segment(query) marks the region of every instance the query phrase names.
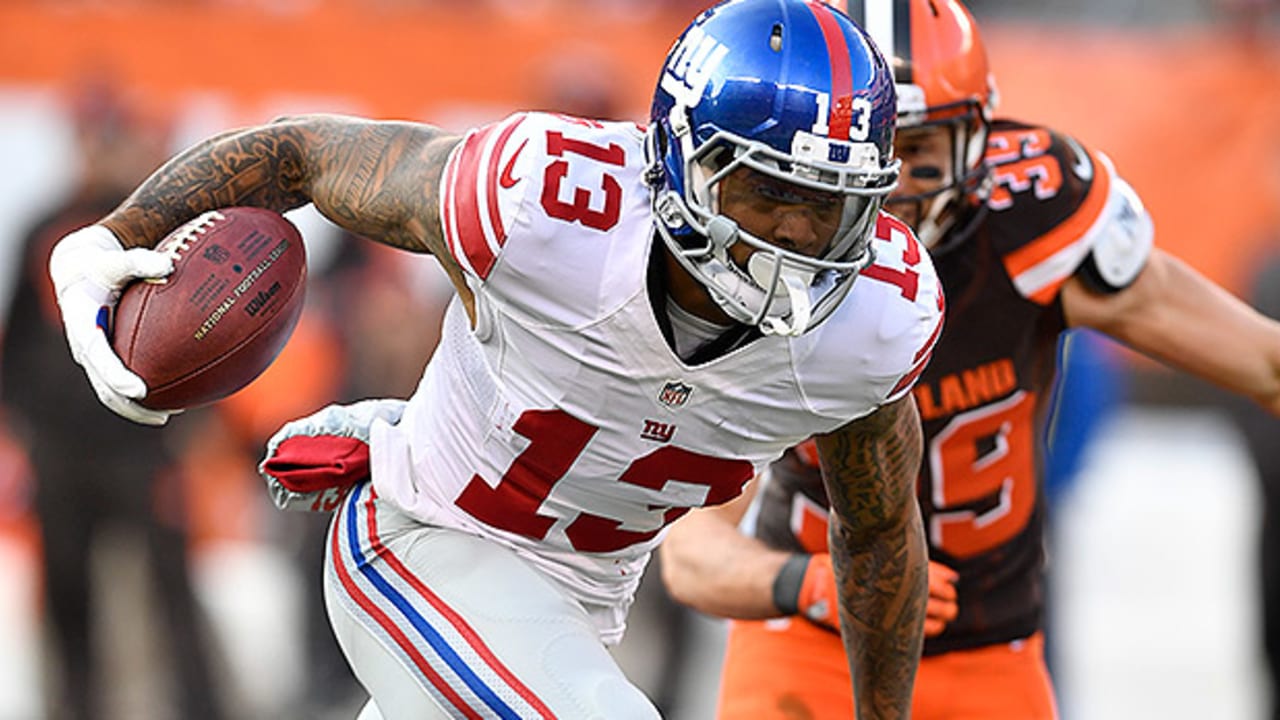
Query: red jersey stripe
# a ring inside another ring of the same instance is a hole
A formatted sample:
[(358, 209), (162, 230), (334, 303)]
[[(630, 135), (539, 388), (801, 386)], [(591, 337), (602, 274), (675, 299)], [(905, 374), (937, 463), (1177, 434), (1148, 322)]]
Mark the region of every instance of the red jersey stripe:
[(495, 143), (490, 155), (486, 186), (487, 205), (490, 223), (497, 246), (501, 247), (507, 238), (500, 214), (498, 201), (499, 179), (501, 174), (500, 163), (507, 142), (512, 134), (524, 119), (522, 115), (502, 129)]
[(454, 228), (457, 234), (456, 239), (450, 238), (450, 245), (456, 255), (458, 247), (462, 250), (475, 273), (482, 279), (486, 278), (497, 259), (487, 240), (480, 212), (479, 195), (481, 163), (484, 147), (495, 126), (489, 126), (469, 134), (462, 147), (451, 161), (454, 166), (455, 174), (451, 184)]
[[(441, 210), (441, 221), (443, 232), (450, 254), (458, 258), (461, 251), (457, 244), (456, 229), (454, 225), (454, 191), (456, 176), (456, 164), (452, 155), (447, 163), (442, 177)], [(456, 156), (462, 149), (460, 145), (453, 152)]]
[(945, 322), (945, 302), (943, 294), (939, 291), (938, 304), (939, 310), (944, 312), (940, 316), (931, 334), (924, 344), (913, 357), (913, 367), (895, 386), (890, 393), (891, 397), (902, 391), (922, 374), (931, 359), (934, 350), (941, 335)]
[(927, 355), (908, 373), (902, 377), (889, 394), (889, 397), (893, 397), (906, 389), (914, 382), (915, 382), (927, 367), (932, 354), (932, 347), (930, 347)]

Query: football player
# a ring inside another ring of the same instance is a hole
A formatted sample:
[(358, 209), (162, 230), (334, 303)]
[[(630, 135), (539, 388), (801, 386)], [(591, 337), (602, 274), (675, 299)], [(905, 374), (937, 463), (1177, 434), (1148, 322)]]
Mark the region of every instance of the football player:
[[(1056, 717), (1054, 696), (1044, 660), (1042, 634), (1044, 501), (1038, 477), (1038, 437), (1054, 375), (1057, 337), (1069, 327), (1092, 327), (1156, 359), (1254, 399), (1273, 413), (1280, 413), (1280, 327), (1153, 245), (1153, 226), (1138, 197), (1104, 155), (1055, 130), (1033, 123), (991, 117), (997, 95), (974, 19), (957, 0), (905, 0), (901, 2), (851, 2), (852, 16), (867, 28), (894, 68), (899, 104), (896, 155), (903, 162), (902, 179), (886, 207), (913, 227), (932, 254), (948, 300), (946, 327), (914, 392), (924, 426), (925, 458), (917, 490), (930, 544), (929, 602), (913, 717), (1030, 720)], [(674, 526), (661, 550), (664, 577), (675, 598), (707, 612), (742, 619), (730, 625), (718, 715), (723, 719), (847, 718), (849, 680), (839, 637), (828, 550), (829, 503), (819, 476), (827, 461), (804, 444), (775, 464), (757, 499), (751, 536), (736, 532), (744, 502), (696, 512)]]
[(944, 300), (929, 258), (906, 226), (880, 209), (899, 177), (892, 146), (896, 97), (886, 61), (849, 17), (820, 3), (797, 0), (732, 0), (698, 16), (674, 45), (661, 70), (649, 127), (534, 113), (520, 113), (457, 137), (423, 124), (306, 115), (216, 136), (172, 159), (102, 221), (61, 240), (50, 261), (70, 344), (105, 404), (139, 422), (163, 423), (168, 415), (139, 405), (147, 390), (110, 351), (97, 319), (128, 278), (165, 276), (168, 259), (148, 248), (193, 215), (219, 206), (252, 205), (283, 211), (309, 202), (350, 232), (440, 260), (457, 288), (439, 343), (412, 398), (334, 406), (286, 426), (270, 440), (262, 468), (279, 505), (336, 508), (324, 574), (329, 619), (356, 675), (373, 696), (364, 718), (654, 718), (658, 712), (610, 658), (641, 575), (666, 526), (693, 507), (727, 502), (788, 448), (816, 435), (832, 499), (832, 558), (861, 718), (907, 717), (927, 598), (925, 544), (913, 490), (920, 459), (920, 424), (911, 388), (939, 335)]

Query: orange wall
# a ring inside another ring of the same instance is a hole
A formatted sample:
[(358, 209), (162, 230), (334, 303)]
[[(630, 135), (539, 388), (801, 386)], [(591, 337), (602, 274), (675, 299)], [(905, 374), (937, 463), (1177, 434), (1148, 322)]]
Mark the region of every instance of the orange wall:
[[(0, 83), (65, 84), (87, 65), (111, 67), (156, 104), (177, 104), (195, 92), (215, 91), (233, 98), (246, 122), (259, 121), (281, 95), (350, 99), (348, 106), (374, 115), (441, 120), (438, 114), (467, 105), (499, 111), (547, 105), (546, 81), (555, 52), (586, 53), (570, 63), (609, 85), (619, 98), (619, 115), (643, 115), (659, 60), (686, 19), (684, 12), (609, 13), (583, 1), (575, 13), (553, 12), (564, 0), (523, 3), (519, 14), (453, 8), (426, 10), (409, 2), (332, 0), (304, 11), (268, 14), (248, 9), (249, 2), (40, 2), (9, 0), (0, 4)], [(1227, 37), (1188, 31), (1175, 35), (1137, 35), (1095, 30), (989, 26), (986, 33), (1003, 95), (1002, 112), (1068, 129), (1092, 147), (1106, 151), (1146, 200), (1156, 220), (1158, 243), (1235, 290), (1242, 290), (1253, 260), (1268, 247), (1280, 247), (1280, 50), (1251, 50)]]
[(358, 97), (371, 113), (383, 116), (416, 116), (439, 105), (442, 100), (521, 107), (538, 100), (549, 48), (590, 48), (618, 60), (607, 68), (621, 95), (642, 100), (656, 78), (657, 62), (685, 19), (651, 14), (644, 23), (628, 16), (584, 12), (564, 15), (532, 10), (528, 14), (500, 16), (474, 8), (484, 7), (483, 0), (427, 10), (409, 3), (327, 2), (305, 11), (266, 13), (245, 3), (126, 1), (117, 3), (33, 2), (9, 0), (0, 4), (0, 81), (65, 81), (87, 67), (104, 64), (162, 100), (175, 100), (194, 90), (228, 91), (249, 107), (280, 93)]

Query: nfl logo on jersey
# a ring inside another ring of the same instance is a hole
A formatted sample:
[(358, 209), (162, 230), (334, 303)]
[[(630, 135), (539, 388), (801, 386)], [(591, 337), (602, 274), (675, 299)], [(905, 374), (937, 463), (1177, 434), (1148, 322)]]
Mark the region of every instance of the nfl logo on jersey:
[(670, 408), (675, 408), (684, 405), (691, 395), (693, 388), (678, 380), (676, 381), (668, 381), (661, 390), (658, 396), (658, 400), (663, 404)]

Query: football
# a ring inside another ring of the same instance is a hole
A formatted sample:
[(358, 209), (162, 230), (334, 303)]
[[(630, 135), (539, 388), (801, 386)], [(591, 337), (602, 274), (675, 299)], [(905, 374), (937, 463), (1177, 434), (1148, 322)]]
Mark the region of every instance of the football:
[(268, 367), (287, 342), (302, 312), (306, 282), (305, 248), (300, 233), (290, 221), (272, 210), (246, 207), (232, 207), (204, 213), (166, 236), (155, 248), (174, 258), (174, 272), (160, 280), (137, 280), (124, 288), (111, 321), (112, 346), (126, 366), (144, 380), (149, 391), (139, 403), (156, 410), (179, 410), (216, 402), (247, 385)]

